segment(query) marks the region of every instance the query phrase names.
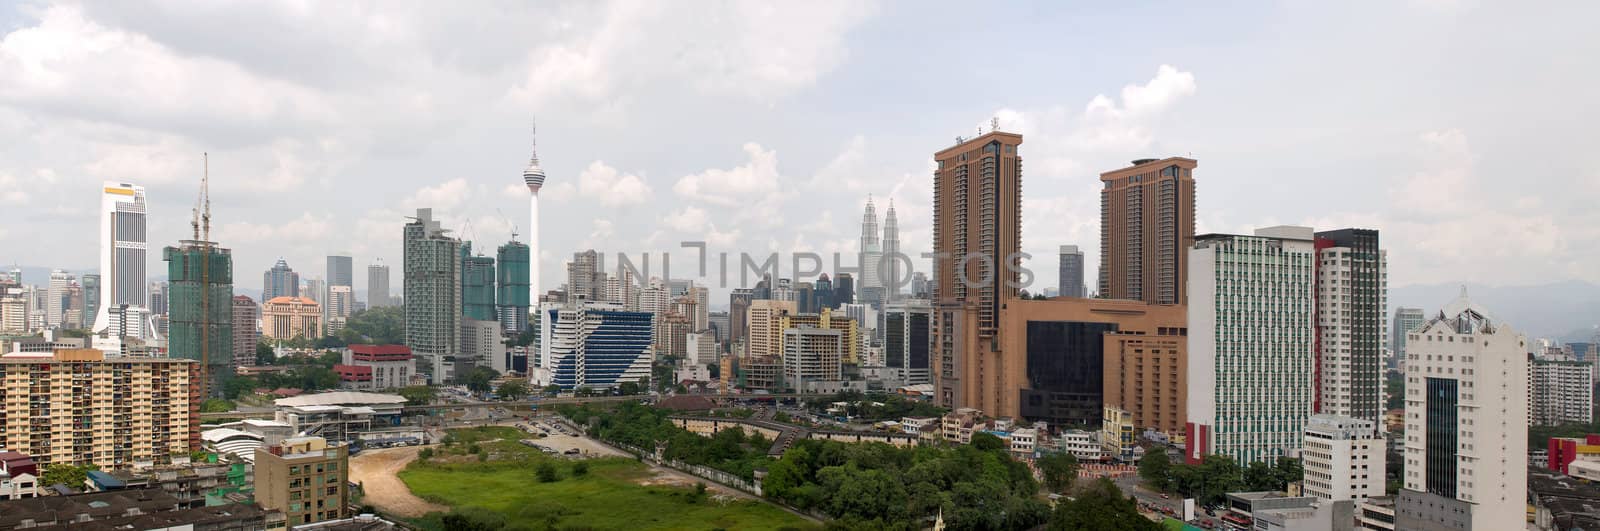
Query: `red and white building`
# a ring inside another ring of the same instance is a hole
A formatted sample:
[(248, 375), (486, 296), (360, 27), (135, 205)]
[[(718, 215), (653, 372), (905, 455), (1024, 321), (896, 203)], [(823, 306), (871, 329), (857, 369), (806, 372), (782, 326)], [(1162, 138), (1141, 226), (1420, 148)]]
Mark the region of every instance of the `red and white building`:
[(359, 390), (377, 390), (397, 388), (407, 386), (415, 372), (415, 360), (410, 349), (402, 345), (369, 345), (355, 344), (349, 346), (342, 363), (334, 366), (333, 370), (341, 377), (341, 388)]

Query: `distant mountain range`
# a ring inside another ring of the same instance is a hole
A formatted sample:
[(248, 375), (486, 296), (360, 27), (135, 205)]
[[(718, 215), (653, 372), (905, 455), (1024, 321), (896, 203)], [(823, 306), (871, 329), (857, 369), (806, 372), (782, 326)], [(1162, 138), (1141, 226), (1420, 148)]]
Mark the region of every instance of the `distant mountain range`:
[[(1483, 306), (1492, 314), (1531, 339), (1545, 338), (1568, 342), (1574, 341), (1587, 342), (1594, 337), (1596, 324), (1600, 324), (1600, 286), (1577, 279), (1537, 285), (1493, 287), (1480, 284), (1465, 284), (1469, 297)], [(1390, 308), (1408, 307), (1421, 308), (1430, 317), (1459, 295), (1463, 283), (1393, 286), (1389, 294)]]

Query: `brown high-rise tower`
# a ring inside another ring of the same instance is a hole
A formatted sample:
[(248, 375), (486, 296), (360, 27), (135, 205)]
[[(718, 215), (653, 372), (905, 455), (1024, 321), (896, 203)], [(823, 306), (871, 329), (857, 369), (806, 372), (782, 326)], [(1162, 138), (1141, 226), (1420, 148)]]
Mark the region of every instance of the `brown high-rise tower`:
[(1197, 166), (1197, 160), (1178, 157), (1163, 159), (1143, 159), (1134, 161), (1133, 166), (1102, 173), (1101, 222), (1101, 262), (1099, 274), (1100, 298), (1139, 300), (1151, 304), (1186, 304), (1187, 264), (1188, 248), (1193, 245), (1195, 228), (1193, 171)]
[(934, 200), (935, 336), (933, 368), (938, 403), (947, 407), (959, 407), (967, 402), (963, 394), (990, 390), (963, 389), (961, 382), (964, 372), (985, 370), (987, 356), (998, 356), (999, 312), (1006, 302), (1017, 295), (1020, 278), (1020, 221), (1022, 160), (1017, 151), (1022, 135), (994, 131), (964, 141), (935, 153)]

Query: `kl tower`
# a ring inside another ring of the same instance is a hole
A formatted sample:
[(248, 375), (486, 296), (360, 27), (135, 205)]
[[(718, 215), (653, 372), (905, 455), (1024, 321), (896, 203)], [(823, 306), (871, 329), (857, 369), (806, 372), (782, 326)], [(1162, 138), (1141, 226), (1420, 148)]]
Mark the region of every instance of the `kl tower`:
[(539, 308), (541, 299), (540, 268), (539, 213), (539, 191), (545, 179), (545, 174), (540, 166), (537, 154), (536, 138), (533, 143), (533, 151), (529, 164), (523, 173), (523, 179), (530, 192), (530, 225), (527, 233), (530, 265), (529, 270), (529, 285), (530, 293), (529, 304), (535, 309)]

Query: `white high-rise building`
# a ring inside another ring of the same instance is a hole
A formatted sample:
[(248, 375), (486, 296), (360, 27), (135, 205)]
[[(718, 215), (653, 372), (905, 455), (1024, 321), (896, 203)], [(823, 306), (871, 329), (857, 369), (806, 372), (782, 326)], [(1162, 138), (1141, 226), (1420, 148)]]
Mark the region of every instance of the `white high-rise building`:
[(695, 306), (692, 318), (692, 328), (696, 331), (706, 330), (710, 327), (709, 314), (709, 289), (704, 286), (692, 286), (687, 294), (693, 301)]
[(545, 174), (539, 162), (535, 137), (533, 142), (532, 151), (529, 164), (523, 172), (523, 179), (530, 192), (530, 224), (526, 231), (527, 241), (529, 248), (529, 259), (531, 263), (529, 268), (530, 300), (536, 305), (542, 300), (541, 269), (542, 260), (540, 254), (538, 194), (545, 180)]
[(1387, 280), (1386, 273), (1386, 252), (1379, 248), (1379, 231), (1368, 229), (1343, 229), (1316, 233), (1317, 256), (1314, 316), (1317, 332), (1315, 357), (1317, 376), (1314, 412), (1370, 420), (1376, 430), (1382, 427), (1386, 399), (1384, 390)]
[(1593, 363), (1588, 361), (1577, 361), (1565, 359), (1549, 359), (1535, 357), (1529, 359), (1529, 418), (1531, 426), (1548, 426), (1571, 423), (1590, 423), (1593, 412)]
[(68, 291), (74, 280), (74, 276), (64, 270), (56, 269), (51, 273), (47, 290), (47, 295), (45, 319), (45, 326), (51, 328), (59, 328), (62, 324), (66, 309), (64, 302), (67, 297)]
[(100, 228), (100, 256), (101, 294), (98, 299), (100, 307), (94, 320), (96, 334), (111, 328), (110, 310), (124, 305), (141, 310), (147, 303), (147, 261), (146, 203), (145, 190), (142, 186), (107, 181), (103, 183)]
[(879, 274), (879, 268), (882, 250), (880, 244), (879, 226), (873, 202), (869, 196), (862, 219), (862, 226), (859, 244), (859, 251), (860, 281), (857, 287), (858, 291), (870, 288), (880, 288), (884, 286)]
[(1396, 500), (1396, 529), (1512, 530), (1525, 528), (1527, 485), (1527, 354), (1525, 337), (1470, 300), (1463, 289), (1462, 295), (1420, 328), (1408, 333), (1406, 348), (1404, 486)]
[(1208, 454), (1228, 455), (1244, 465), (1254, 461), (1274, 462), (1278, 457), (1293, 456), (1302, 445), (1305, 425), (1313, 410), (1313, 327), (1312, 316), (1314, 261), (1313, 230), (1305, 227), (1272, 227), (1257, 230), (1255, 236), (1227, 235), (1201, 235), (1189, 252), (1188, 329), (1187, 461), (1197, 462)]
[(1304, 472), (1303, 487), (1306, 495), (1332, 501), (1347, 500), (1363, 500), (1384, 495), (1386, 486), (1385, 439), (1378, 434), (1378, 428), (1373, 421), (1341, 416), (1320, 414), (1311, 416), (1305, 431), (1302, 455)]

